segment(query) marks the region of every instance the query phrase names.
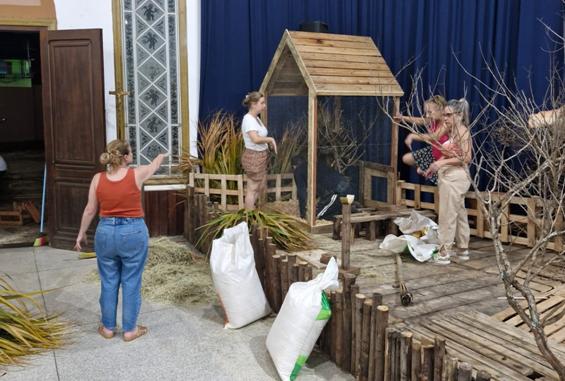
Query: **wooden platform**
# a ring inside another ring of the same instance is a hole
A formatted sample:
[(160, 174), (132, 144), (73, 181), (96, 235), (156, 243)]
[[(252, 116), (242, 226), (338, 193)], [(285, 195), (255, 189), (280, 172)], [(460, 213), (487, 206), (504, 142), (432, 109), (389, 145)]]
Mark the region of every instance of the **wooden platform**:
[[(357, 239), (352, 241), (350, 258), (351, 266), (360, 268), (361, 272), (356, 282), (359, 287), (359, 292), (365, 295), (380, 293), (384, 303), (390, 307), (390, 321), (401, 329), (407, 329), (432, 341), (437, 336), (447, 340), (448, 355), (456, 357), (460, 362), (468, 362), (476, 370), (486, 370), (497, 380), (556, 380), (556, 374), (540, 355), (532, 335), (522, 327), (522, 323), (508, 307), (504, 287), (499, 277), (492, 241), (473, 237), (470, 244), (470, 260), (462, 262), (453, 261), (450, 265), (442, 266), (418, 262), (408, 255), (402, 255), (405, 284), (413, 295), (413, 305), (401, 306), (399, 290), (396, 286), (395, 265), (395, 255), (378, 247), (382, 239), (373, 240)], [(532, 281), (531, 286), (540, 301), (539, 307), (545, 314), (553, 308), (565, 308), (564, 277), (563, 262), (557, 262)], [(297, 253), (300, 258), (314, 264), (320, 273), (326, 267), (319, 260), (323, 254), (335, 255), (339, 260), (341, 256), (341, 241), (336, 241), (328, 234), (314, 236), (316, 250)], [(559, 350), (565, 361), (565, 351), (562, 336), (565, 332), (563, 319), (550, 328), (550, 340)], [(520, 262), (527, 254), (529, 249), (516, 245), (503, 245), (512, 265)], [(506, 324), (491, 316), (495, 315)]]
[[(558, 316), (565, 308), (565, 288), (561, 287), (548, 293), (544, 296), (540, 297), (536, 304), (542, 319), (548, 316)], [(519, 329), (525, 332), (529, 332), (529, 329), (518, 314), (510, 307), (498, 313), (494, 314), (493, 318)], [(545, 332), (549, 340), (555, 343), (565, 344), (565, 315), (557, 321), (545, 327)], [(526, 303), (522, 301), (521, 305), (528, 315), (526, 307)]]
[[(558, 380), (557, 374), (541, 355), (532, 336), (524, 331), (500, 322), (493, 318), (470, 309), (437, 317), (429, 317), (397, 324), (400, 329), (408, 329), (416, 335), (421, 340), (433, 341), (435, 337), (446, 340), (446, 354), (459, 360), (472, 364), (475, 369), (488, 371), (494, 379), (509, 381), (517, 380), (521, 381), (538, 380)], [(565, 361), (565, 346), (553, 343), (552, 347), (561, 361)]]

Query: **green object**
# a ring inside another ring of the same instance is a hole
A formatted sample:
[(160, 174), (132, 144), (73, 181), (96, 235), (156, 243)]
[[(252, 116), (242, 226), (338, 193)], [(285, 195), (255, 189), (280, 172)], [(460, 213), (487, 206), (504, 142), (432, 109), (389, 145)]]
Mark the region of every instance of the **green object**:
[(291, 371), (290, 380), (293, 381), (297, 378), (298, 374), (307, 361), (308, 356), (303, 355), (299, 355), (292, 372)]
[(324, 291), (322, 294), (321, 303), (322, 307), (317, 317), (316, 316), (316, 320), (329, 320), (331, 316), (331, 308), (330, 303)]

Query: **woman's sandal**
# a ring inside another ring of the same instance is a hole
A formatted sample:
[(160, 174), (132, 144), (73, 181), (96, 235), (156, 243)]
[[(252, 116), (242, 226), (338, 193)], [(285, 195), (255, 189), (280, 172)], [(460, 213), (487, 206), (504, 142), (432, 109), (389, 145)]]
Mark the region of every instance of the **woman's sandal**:
[(148, 328), (144, 326), (138, 325), (137, 327), (137, 331), (135, 335), (129, 338), (126, 338), (125, 333), (123, 336), (123, 341), (128, 342), (130, 342), (148, 333)]
[(100, 325), (97, 330), (100, 335), (101, 336), (106, 339), (110, 339), (114, 337), (115, 336), (115, 332), (113, 331), (109, 334), (105, 332), (105, 327), (102, 325)]

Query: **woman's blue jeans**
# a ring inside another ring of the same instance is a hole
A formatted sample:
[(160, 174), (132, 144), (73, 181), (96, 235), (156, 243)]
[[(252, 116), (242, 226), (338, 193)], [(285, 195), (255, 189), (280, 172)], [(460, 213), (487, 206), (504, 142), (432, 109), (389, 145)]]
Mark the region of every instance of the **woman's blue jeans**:
[(101, 281), (100, 305), (103, 325), (108, 329), (114, 330), (116, 326), (116, 318), (119, 286), (122, 286), (122, 325), (125, 332), (134, 331), (136, 327), (141, 304), (141, 291), (142, 275), (148, 252), (148, 231), (143, 218), (107, 217), (101, 217), (97, 227), (95, 237), (95, 246), (98, 269)]

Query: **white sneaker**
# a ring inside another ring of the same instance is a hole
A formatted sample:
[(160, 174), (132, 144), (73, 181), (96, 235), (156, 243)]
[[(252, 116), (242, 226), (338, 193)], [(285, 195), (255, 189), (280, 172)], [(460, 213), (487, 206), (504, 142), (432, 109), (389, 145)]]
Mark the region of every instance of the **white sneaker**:
[(469, 250), (467, 249), (463, 249), (465, 250), (459, 251), (458, 255), (458, 259), (462, 261), (466, 261), (470, 259), (469, 252)]
[(432, 262), (433, 264), (442, 265), (447, 265), (451, 263), (450, 258), (452, 256), (451, 251), (451, 245), (442, 245), (438, 250), (432, 257)]
[(433, 264), (438, 265), (448, 265), (452, 262), (451, 261), (449, 258), (449, 256), (442, 255), (438, 255), (432, 262)]

